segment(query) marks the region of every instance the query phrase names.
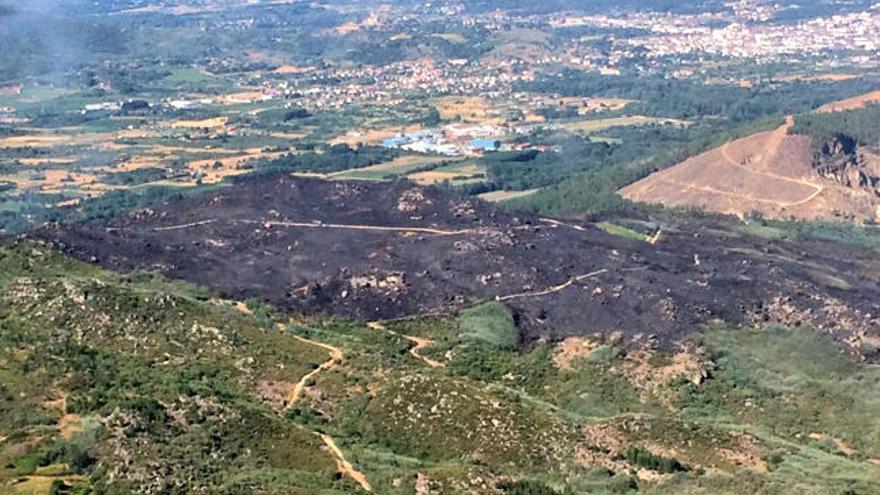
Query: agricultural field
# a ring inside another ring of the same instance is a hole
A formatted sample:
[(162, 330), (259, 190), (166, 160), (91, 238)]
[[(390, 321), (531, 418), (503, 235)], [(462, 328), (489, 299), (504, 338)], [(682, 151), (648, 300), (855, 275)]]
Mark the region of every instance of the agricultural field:
[(407, 175), (407, 178), (420, 185), (433, 185), (442, 183), (446, 183), (452, 185), (464, 185), (483, 182), (486, 177), (486, 168), (483, 166), (470, 160), (443, 166), (427, 171), (422, 171)]
[(424, 168), (439, 164), (441, 159), (439, 157), (429, 156), (408, 155), (399, 157), (387, 162), (376, 165), (366, 167), (327, 174), (325, 178), (331, 178), (335, 180), (383, 180), (392, 178), (405, 177), (412, 172)]
[(636, 116), (629, 116), (592, 120), (581, 120), (569, 122), (562, 124), (566, 129), (572, 132), (589, 134), (602, 131), (609, 128), (620, 127), (654, 125), (672, 125), (685, 127), (690, 124), (686, 121), (672, 119), (658, 118), (635, 115)]

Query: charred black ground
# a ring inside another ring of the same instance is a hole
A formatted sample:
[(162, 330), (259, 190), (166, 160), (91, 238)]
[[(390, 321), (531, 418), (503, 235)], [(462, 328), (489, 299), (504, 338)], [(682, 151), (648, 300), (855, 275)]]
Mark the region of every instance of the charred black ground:
[(736, 324), (778, 322), (793, 325), (810, 324), (827, 331), (855, 354), (878, 337), (879, 268), (873, 253), (831, 243), (812, 241), (791, 243), (754, 238), (707, 223), (690, 224), (666, 231), (656, 245), (611, 235), (589, 224), (579, 225), (513, 213), (491, 204), (402, 181), (393, 183), (335, 182), (278, 175), (246, 179), (227, 187), (150, 210), (138, 210), (107, 227), (57, 226), (34, 233), (74, 256), (116, 270), (155, 269), (169, 276), (209, 286), (229, 298), (259, 297), (292, 312), (333, 315), (365, 321), (390, 319), (453, 310), (480, 300), (499, 298), (513, 310), (525, 341), (581, 335), (624, 335), (629, 341), (652, 340), (663, 346), (673, 345), (701, 325), (717, 319)]

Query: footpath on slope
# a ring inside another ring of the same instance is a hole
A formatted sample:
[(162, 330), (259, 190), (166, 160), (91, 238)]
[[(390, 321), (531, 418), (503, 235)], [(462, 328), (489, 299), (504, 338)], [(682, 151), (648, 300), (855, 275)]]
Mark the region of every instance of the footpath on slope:
[[(302, 398), (306, 385), (310, 379), (314, 378), (318, 373), (335, 368), (339, 363), (343, 355), (343, 349), (296, 335), (289, 334), (294, 338), (306, 344), (320, 347), (329, 353), (329, 358), (317, 368), (301, 378), (294, 388), (283, 411), (288, 411)], [(335, 460), (339, 471), (348, 476), (360, 485), (366, 492), (372, 492), (372, 488), (364, 473), (356, 469), (347, 459), (333, 438), (329, 435), (311, 430), (300, 424), (296, 424), (297, 427), (319, 437), (325, 445)], [(243, 302), (213, 300), (215, 304), (226, 303), (246, 314), (252, 313)], [(276, 327), (279, 331), (286, 332), (285, 324), (278, 323)]]
[[(327, 351), (330, 355), (329, 359), (323, 363), (319, 367), (302, 377), (296, 385), (283, 411), (288, 411), (301, 399), (307, 382), (321, 372), (335, 368), (338, 364), (343, 355), (342, 349), (328, 344), (312, 340), (296, 335), (291, 336), (304, 343), (317, 346)], [(372, 492), (372, 488), (364, 473), (357, 470), (347, 459), (332, 437), (324, 433), (307, 430), (319, 437), (324, 443), (335, 459), (337, 464), (337, 469), (357, 482), (365, 491)], [(278, 328), (283, 331), (285, 326), (279, 323)], [(297, 425), (304, 429), (301, 425)]]
[(367, 324), (368, 327), (375, 330), (387, 332), (405, 339), (415, 344), (409, 351), (412, 356), (422, 361), (432, 368), (444, 368), (446, 365), (429, 357), (421, 355), (420, 351), (434, 344), (434, 341), (418, 337), (401, 334), (387, 328), (380, 322), (373, 321)]

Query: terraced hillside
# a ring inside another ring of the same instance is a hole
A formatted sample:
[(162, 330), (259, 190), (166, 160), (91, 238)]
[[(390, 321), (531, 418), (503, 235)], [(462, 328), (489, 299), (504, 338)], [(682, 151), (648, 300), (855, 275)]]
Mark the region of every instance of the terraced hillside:
[(441, 316), (370, 325), (320, 318), (286, 320), (265, 304), (221, 301), (202, 289), (141, 272), (121, 276), (66, 258), (44, 243), (22, 242), (0, 249), (0, 490), (4, 493), (284, 493), (307, 494), (378, 493), (386, 494), (775, 493), (876, 493), (880, 488), (880, 431), (869, 418), (877, 416), (877, 367), (855, 363), (825, 334), (810, 329), (705, 327), (675, 348), (664, 352), (646, 344), (623, 351), (620, 341), (579, 338), (518, 348), (513, 315), (495, 301)]

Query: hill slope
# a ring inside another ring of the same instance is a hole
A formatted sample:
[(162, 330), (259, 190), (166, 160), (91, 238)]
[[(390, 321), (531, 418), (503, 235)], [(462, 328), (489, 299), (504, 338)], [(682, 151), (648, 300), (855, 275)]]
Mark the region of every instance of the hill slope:
[(668, 347), (678, 343), (700, 325), (719, 319), (738, 325), (770, 321), (811, 324), (828, 332), (854, 353), (880, 334), (876, 316), (880, 277), (873, 252), (822, 242), (771, 242), (717, 225), (694, 223), (663, 232), (655, 244), (607, 233), (600, 228), (510, 213), (490, 204), (405, 182), (385, 183), (331, 182), (277, 175), (239, 181), (235, 185), (120, 218), (109, 227), (70, 226), (46, 229), (36, 234), (75, 256), (116, 270), (153, 269), (172, 277), (211, 287), (231, 299), (260, 298), (286, 310), (313, 315), (330, 314), (366, 322), (452, 312), (479, 301), (495, 299), (511, 308), (524, 342), (573, 336), (606, 336), (622, 334), (628, 342), (650, 339)]
[(874, 192), (848, 186), (837, 181), (829, 180), (814, 167), (814, 159), (809, 136), (789, 135), (795, 119), (789, 118), (786, 124), (773, 131), (760, 133), (728, 143), (669, 168), (655, 173), (620, 190), (620, 194), (630, 200), (662, 204), (666, 206), (700, 207), (706, 210), (743, 216), (755, 211), (773, 218), (825, 219), (852, 218), (861, 221), (875, 219), (880, 199)]
[(298, 319), (277, 330), (271, 308), (254, 304), (246, 308), (211, 298), (202, 290), (141, 273), (123, 277), (65, 258), (44, 244), (22, 243), (0, 249), (0, 384), (0, 490), (4, 493), (265, 493), (502, 494), (649, 493), (876, 493), (880, 488), (880, 431), (870, 419), (878, 414), (877, 367), (851, 362), (828, 336), (810, 330), (707, 328), (671, 352), (641, 346), (624, 353), (616, 343), (577, 339), (519, 350), (506, 343), (514, 321), (497, 302), (453, 314), (369, 327), (336, 320)]

